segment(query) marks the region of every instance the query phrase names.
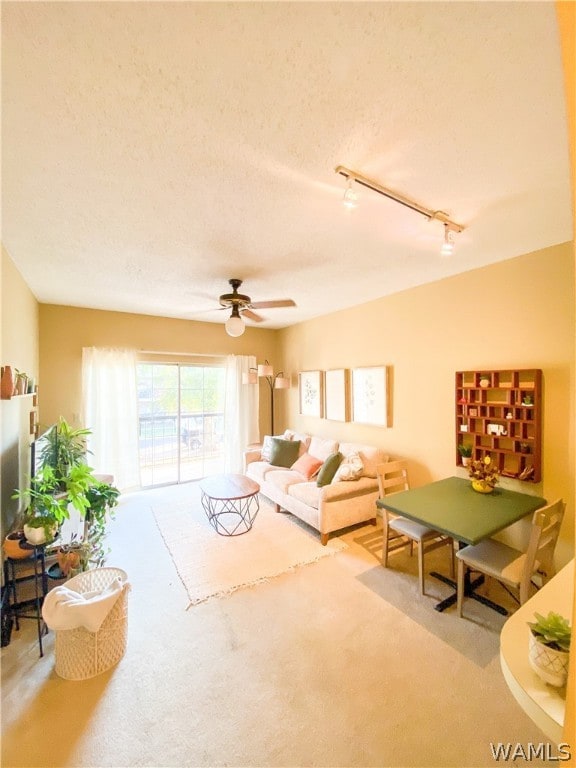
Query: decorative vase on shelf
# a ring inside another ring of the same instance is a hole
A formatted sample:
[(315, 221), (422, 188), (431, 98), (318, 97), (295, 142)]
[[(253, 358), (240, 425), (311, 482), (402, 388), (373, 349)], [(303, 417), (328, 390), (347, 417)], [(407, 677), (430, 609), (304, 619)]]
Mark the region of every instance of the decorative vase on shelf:
[(493, 492), (493, 487), (484, 481), (475, 479), (476, 480), (472, 480), (472, 487), (476, 492), (481, 493), (487, 494)]
[(0, 387), (1, 399), (10, 399), (14, 393), (14, 380), (12, 371), (11, 366), (7, 365), (3, 367), (1, 379), (0, 383)]

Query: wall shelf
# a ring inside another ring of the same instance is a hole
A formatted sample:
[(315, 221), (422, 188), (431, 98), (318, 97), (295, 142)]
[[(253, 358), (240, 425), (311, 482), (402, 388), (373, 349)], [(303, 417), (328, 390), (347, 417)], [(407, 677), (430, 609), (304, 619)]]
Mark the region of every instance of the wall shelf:
[(480, 460), (489, 455), (495, 463), (501, 475), (531, 482), (541, 482), (542, 371), (538, 369), (519, 369), (515, 370), (486, 370), (457, 372), (455, 391), (457, 465), (464, 465), (457, 448), (462, 445), (469, 445), (472, 449), (472, 460)]

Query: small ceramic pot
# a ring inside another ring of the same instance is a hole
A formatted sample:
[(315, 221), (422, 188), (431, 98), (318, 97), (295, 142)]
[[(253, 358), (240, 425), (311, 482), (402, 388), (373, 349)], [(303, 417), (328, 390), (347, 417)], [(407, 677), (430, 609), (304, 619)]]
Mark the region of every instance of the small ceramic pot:
[(569, 652), (553, 649), (539, 641), (529, 629), (529, 663), (531, 667), (544, 682), (554, 687), (563, 687), (567, 682), (569, 658)]

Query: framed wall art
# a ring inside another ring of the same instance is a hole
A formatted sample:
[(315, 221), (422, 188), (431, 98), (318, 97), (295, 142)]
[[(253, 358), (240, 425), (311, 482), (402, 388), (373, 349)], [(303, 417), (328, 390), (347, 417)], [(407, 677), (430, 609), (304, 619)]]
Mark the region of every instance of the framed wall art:
[(352, 369), (352, 421), (359, 423), (380, 426), (388, 426), (388, 391), (387, 370), (386, 366), (372, 366)]
[(310, 416), (322, 417), (323, 398), (322, 383), (322, 373), (319, 371), (310, 371), (300, 372), (299, 377), (299, 396), (300, 414)]
[(349, 417), (349, 409), (348, 405), (349, 399), (349, 378), (347, 369), (327, 370), (324, 375), (324, 418), (337, 421), (347, 421)]

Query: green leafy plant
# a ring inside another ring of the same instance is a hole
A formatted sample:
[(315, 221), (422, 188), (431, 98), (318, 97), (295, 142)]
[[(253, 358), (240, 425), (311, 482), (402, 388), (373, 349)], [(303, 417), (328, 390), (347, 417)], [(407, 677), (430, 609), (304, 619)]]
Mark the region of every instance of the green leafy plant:
[(483, 459), (471, 462), (468, 468), (470, 478), (473, 480), (478, 480), (493, 488), (498, 482), (499, 473), (497, 467), (492, 461), (490, 456), (485, 456)]
[(69, 516), (67, 505), (67, 496), (61, 491), (53, 470), (48, 466), (36, 473), (28, 488), (16, 490), (11, 497), (23, 500), (26, 506), (25, 523), (33, 527), (40, 527), (40, 524), (36, 525), (33, 521), (43, 517), (50, 518), (52, 522), (61, 523)]
[(548, 646), (553, 649), (561, 651), (569, 651), (571, 643), (571, 628), (568, 620), (556, 612), (550, 611), (546, 617), (536, 612), (535, 614), (536, 622), (527, 622), (534, 636), (543, 644)]
[(62, 416), (59, 420), (45, 435), (46, 443), (40, 456), (40, 464), (42, 468), (48, 466), (52, 468), (62, 486), (72, 467), (85, 462), (87, 454), (86, 438), (92, 431), (84, 428), (73, 429)]
[(462, 444), (458, 445), (458, 451), (461, 457), (471, 457), (473, 449), (471, 445), (467, 444)]
[(87, 553), (87, 566), (100, 567), (105, 562), (107, 551), (104, 544), (108, 517), (114, 518), (114, 509), (118, 504), (118, 499), (120, 492), (116, 487), (102, 482), (96, 482), (89, 490), (87, 494), (89, 505), (86, 515), (86, 533), (85, 538)]

